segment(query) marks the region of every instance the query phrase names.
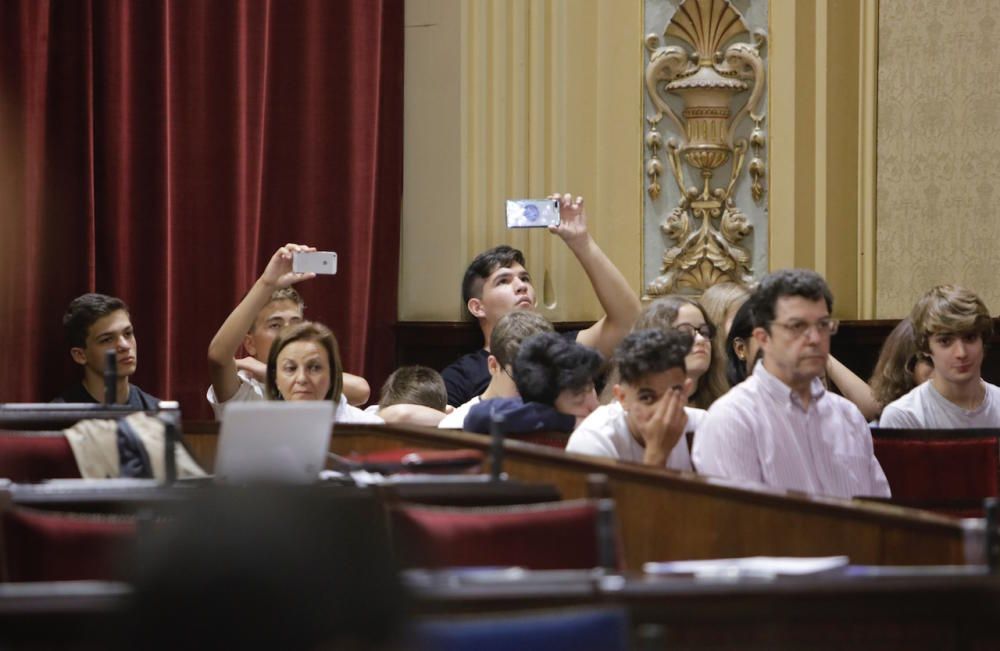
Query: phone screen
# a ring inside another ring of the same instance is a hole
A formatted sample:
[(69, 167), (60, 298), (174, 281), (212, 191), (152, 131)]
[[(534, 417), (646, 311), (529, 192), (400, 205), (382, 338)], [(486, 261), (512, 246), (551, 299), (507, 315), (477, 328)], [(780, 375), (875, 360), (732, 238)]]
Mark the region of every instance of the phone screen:
[(545, 227), (559, 225), (560, 221), (559, 204), (558, 200), (550, 199), (535, 200), (526, 199), (506, 201), (506, 223), (508, 228), (522, 228)]

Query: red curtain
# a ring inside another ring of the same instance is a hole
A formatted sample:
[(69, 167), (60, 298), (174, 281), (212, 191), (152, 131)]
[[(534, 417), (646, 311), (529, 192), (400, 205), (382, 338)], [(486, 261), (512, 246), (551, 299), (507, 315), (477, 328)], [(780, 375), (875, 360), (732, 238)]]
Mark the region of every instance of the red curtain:
[(0, 0), (0, 401), (46, 401), (80, 378), (80, 370), (70, 361), (60, 321), (68, 301), (87, 290), (117, 295), (130, 304), (140, 361), (134, 382), (158, 397), (181, 400), (186, 418), (210, 417), (204, 393), (208, 383), (206, 352), (211, 336), (254, 281), (275, 249), (286, 242), (302, 242), (339, 253), (339, 273), (297, 285), (308, 305), (307, 316), (329, 324), (337, 334), (347, 370), (369, 377), (374, 388), (393, 366), (402, 164), (403, 1), (397, 0)]

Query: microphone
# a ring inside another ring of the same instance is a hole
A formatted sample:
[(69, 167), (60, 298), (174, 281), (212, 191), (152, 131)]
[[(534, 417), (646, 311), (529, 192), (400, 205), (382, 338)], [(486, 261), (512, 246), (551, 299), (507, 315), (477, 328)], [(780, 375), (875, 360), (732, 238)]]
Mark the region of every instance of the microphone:
[(108, 350), (105, 355), (104, 384), (105, 391), (104, 394), (104, 401), (105, 405), (114, 405), (117, 401), (117, 371), (116, 350)]

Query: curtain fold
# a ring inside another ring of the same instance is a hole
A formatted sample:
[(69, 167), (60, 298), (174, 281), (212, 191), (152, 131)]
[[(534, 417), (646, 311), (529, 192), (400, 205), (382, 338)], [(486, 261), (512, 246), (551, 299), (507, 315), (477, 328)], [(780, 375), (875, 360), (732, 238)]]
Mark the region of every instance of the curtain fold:
[(211, 417), (204, 395), (208, 381), (206, 353), (211, 336), (254, 281), (275, 249), (286, 242), (302, 242), (339, 253), (339, 273), (297, 285), (307, 303), (307, 317), (329, 324), (337, 334), (347, 370), (367, 376), (375, 389), (393, 365), (402, 165), (403, 0), (79, 0), (0, 0), (0, 347), (0, 401), (46, 401), (80, 377), (62, 333), (61, 316), (69, 301), (86, 290), (118, 295), (130, 304), (140, 359), (134, 382), (159, 397), (180, 399), (186, 418)]

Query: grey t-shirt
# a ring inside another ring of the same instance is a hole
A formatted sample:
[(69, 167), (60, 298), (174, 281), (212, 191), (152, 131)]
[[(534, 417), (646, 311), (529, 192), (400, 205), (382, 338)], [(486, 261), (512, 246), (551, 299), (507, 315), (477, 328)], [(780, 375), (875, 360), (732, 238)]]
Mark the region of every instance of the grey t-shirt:
[(941, 429), (1000, 428), (1000, 387), (984, 382), (986, 390), (983, 402), (973, 410), (967, 410), (947, 400), (935, 389), (931, 381), (927, 381), (915, 388), (905, 395), (885, 407), (879, 421), (879, 426), (886, 428)]

